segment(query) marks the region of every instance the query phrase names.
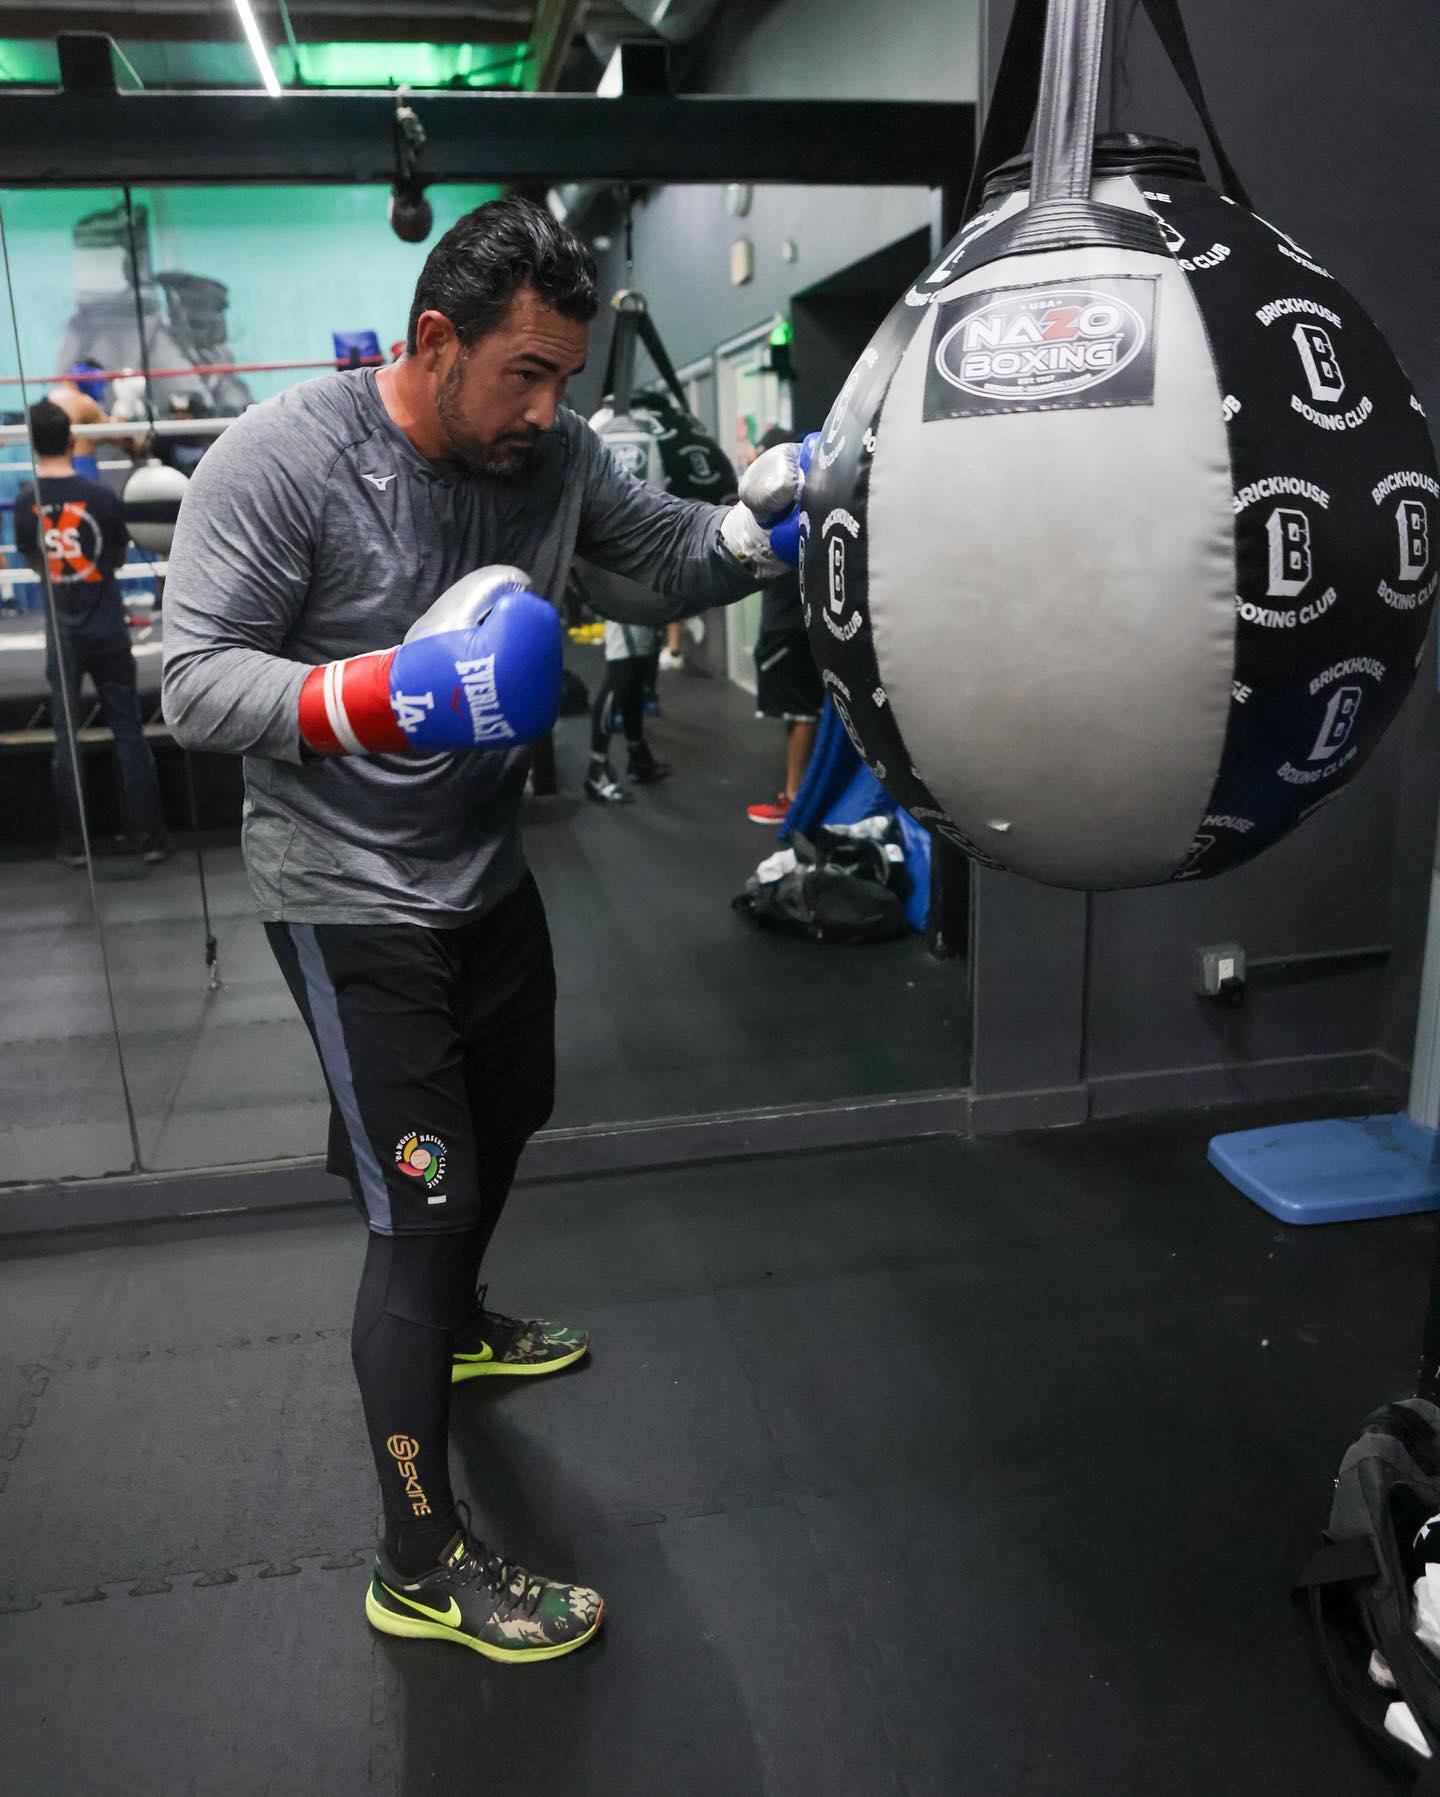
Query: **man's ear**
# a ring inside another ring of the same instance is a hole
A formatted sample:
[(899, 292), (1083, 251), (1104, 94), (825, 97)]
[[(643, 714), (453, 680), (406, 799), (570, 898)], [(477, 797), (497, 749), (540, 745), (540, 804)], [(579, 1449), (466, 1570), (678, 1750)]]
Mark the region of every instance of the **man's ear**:
[(457, 343), (457, 337), (451, 321), (441, 312), (434, 310), (425, 310), (416, 322), (416, 356), (427, 373), (434, 373)]

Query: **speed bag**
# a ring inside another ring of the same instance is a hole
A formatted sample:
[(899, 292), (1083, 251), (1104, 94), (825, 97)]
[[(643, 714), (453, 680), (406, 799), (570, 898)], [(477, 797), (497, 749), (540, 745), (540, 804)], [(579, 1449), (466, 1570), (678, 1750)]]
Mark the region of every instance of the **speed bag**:
[(132, 540), (140, 547), (160, 555), (169, 554), (180, 505), (189, 483), (183, 472), (153, 458), (135, 469), (126, 481), (122, 495), (125, 523)]
[(1305, 246), (1206, 185), (1194, 150), (1132, 136), (1096, 150), (1092, 200), (1146, 217), (1132, 247), (1084, 246), (1005, 255), (1001, 227), (1028, 203), (1029, 163), (1019, 158), (987, 182), (981, 209), (891, 311), (835, 399), (807, 475), (802, 518), (802, 594), (811, 643), (835, 708), (869, 767), (913, 816), (978, 860), (1065, 888), (1109, 889), (1209, 877), (1251, 859), (1340, 791), (1371, 755), (1410, 690), (1436, 590), (1437, 468), (1422, 406), (1373, 322)]

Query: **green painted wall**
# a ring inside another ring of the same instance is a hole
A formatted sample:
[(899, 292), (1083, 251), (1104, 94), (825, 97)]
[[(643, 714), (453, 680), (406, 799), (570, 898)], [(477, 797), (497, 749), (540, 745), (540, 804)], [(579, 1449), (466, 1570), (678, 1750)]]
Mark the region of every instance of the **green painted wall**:
[[(237, 362), (329, 357), (332, 329), (375, 329), (383, 347), (403, 334), (415, 281), (429, 248), (461, 214), (502, 191), (491, 187), (433, 187), (429, 192), (437, 223), (426, 245), (402, 244), (387, 226), (385, 187), (137, 188), (134, 202), (149, 207), (152, 268), (179, 270), (223, 281), (230, 290), (230, 342)], [(114, 189), (0, 192), (24, 371), (29, 377), (52, 374), (64, 327), (74, 310), (75, 258), (71, 233), (77, 219), (121, 202)], [(17, 373), (15, 341), (6, 307), (0, 339), (0, 376)], [(257, 397), (266, 397), (302, 376), (245, 376)], [(8, 389), (0, 389), (0, 410), (7, 407)]]

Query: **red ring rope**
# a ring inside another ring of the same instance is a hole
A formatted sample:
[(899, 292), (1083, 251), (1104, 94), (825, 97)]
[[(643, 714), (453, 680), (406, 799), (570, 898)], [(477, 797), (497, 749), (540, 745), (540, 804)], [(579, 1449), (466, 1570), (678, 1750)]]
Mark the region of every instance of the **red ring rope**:
[[(319, 360), (301, 360), (268, 362), (189, 365), (176, 368), (149, 370), (152, 381), (192, 375), (236, 374), (317, 369), (347, 369), (363, 366), (382, 366), (386, 360), (383, 356)], [(30, 384), (35, 386), (96, 381), (111, 381), (143, 374), (143, 370), (131, 367), (112, 371), (90, 370), (69, 371), (48, 377), (32, 376), (0, 376), (0, 386)]]

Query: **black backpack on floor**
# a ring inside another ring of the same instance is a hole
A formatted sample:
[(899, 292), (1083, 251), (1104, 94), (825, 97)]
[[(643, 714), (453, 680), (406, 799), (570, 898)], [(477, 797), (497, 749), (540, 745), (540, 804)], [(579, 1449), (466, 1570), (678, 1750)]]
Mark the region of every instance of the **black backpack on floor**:
[[(1429, 1560), (1440, 1560), (1440, 1408), (1419, 1398), (1385, 1405), (1373, 1413), (1342, 1461), (1323, 1545), (1302, 1574), (1296, 1593), (1308, 1598), (1317, 1644), (1330, 1682), (1349, 1714), (1380, 1752), (1410, 1776), (1415, 1797), (1440, 1797), (1440, 1663), (1413, 1634), (1413, 1588)], [(1432, 1752), (1430, 1760), (1384, 1730), (1384, 1718), (1390, 1703), (1404, 1701)], [(1371, 1676), (1372, 1656), (1378, 1653), (1389, 1668), (1396, 1689), (1383, 1688)]]
[(888, 857), (883, 843), (821, 830), (818, 845), (796, 831), (789, 840), (799, 865), (776, 880), (762, 881), (753, 874), (733, 905), (759, 926), (828, 943), (856, 943), (893, 938), (907, 931), (903, 902), (909, 887), (908, 871)]

